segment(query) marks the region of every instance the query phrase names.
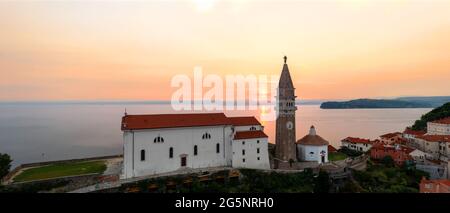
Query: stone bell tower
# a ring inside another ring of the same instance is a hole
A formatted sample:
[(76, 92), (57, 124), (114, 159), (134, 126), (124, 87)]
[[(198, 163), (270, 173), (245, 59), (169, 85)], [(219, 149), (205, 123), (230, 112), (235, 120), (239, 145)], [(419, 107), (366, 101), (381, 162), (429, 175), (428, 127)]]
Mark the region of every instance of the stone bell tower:
[(288, 162), (297, 161), (296, 150), (296, 130), (295, 115), (297, 108), (295, 104), (295, 90), (289, 71), (287, 63), (286, 62), (288, 57), (284, 56), (284, 63), (279, 82), (278, 88), (276, 110), (277, 114), (276, 123), (276, 154), (275, 159), (276, 165), (279, 165), (280, 168), (282, 164), (286, 165)]

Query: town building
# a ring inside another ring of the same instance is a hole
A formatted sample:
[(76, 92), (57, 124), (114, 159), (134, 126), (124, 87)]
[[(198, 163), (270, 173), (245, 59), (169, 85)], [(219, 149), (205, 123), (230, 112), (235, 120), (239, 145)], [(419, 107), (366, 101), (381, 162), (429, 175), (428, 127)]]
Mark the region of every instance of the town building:
[(378, 142), (378, 140), (372, 141), (368, 139), (359, 138), (353, 137), (348, 137), (340, 141), (342, 145), (341, 147), (345, 147), (349, 149), (361, 152), (365, 152), (369, 151), (374, 143)]
[(417, 136), (415, 142), (421, 150), (425, 152), (431, 154), (429, 155), (433, 157), (431, 158), (437, 160), (448, 161), (450, 158), (450, 135), (433, 135), (425, 134), (427, 135)]
[(417, 143), (416, 137), (424, 135), (426, 134), (426, 131), (420, 130), (413, 130), (409, 127), (407, 127), (404, 131), (402, 135), (403, 137), (406, 141), (408, 146), (418, 149), (420, 149), (421, 148), (419, 143)]
[(275, 109), (277, 113), (276, 124), (276, 138), (275, 159), (274, 157), (276, 168), (282, 168), (286, 169), (291, 167), (292, 163), (296, 161), (297, 157), (296, 148), (296, 129), (295, 114), (297, 109), (295, 101), (296, 98), (295, 93), (295, 89), (290, 75), (289, 70), (287, 63), (287, 58), (285, 55), (284, 59), (284, 63), (279, 81), (277, 95), (277, 102)]
[(429, 122), (427, 122), (427, 134), (432, 135), (450, 135), (450, 117), (445, 117), (447, 118), (444, 118), (436, 120)]
[(388, 133), (380, 136), (381, 142), (385, 144), (386, 145), (390, 145), (398, 143), (402, 143), (404, 142), (402, 138), (402, 133), (398, 132), (393, 132), (395, 133)]
[(413, 159), (415, 163), (423, 163), (427, 160), (425, 159), (430, 159), (430, 154), (424, 152), (418, 149), (416, 149), (410, 153), (409, 154)]
[(328, 150), (329, 142), (322, 138), (321, 136), (317, 135), (314, 126), (311, 126), (310, 129), (309, 134), (305, 136), (296, 142), (297, 146), (298, 160), (301, 161), (313, 161), (319, 163), (327, 163), (328, 161)]
[(423, 177), (420, 183), (420, 193), (450, 193), (450, 180), (446, 179), (432, 180), (428, 180), (424, 177)]
[(196, 114), (162, 114), (140, 115), (126, 115), (122, 117), (121, 128), (123, 132), (124, 152), (123, 173), (121, 178), (129, 178), (170, 172), (189, 168), (194, 169), (198, 168), (219, 167), (223, 166), (241, 168), (270, 169), (268, 154), (268, 137), (263, 131), (263, 127), (255, 118), (245, 117), (231, 118), (222, 113), (200, 113)]
[(398, 144), (394, 146), (390, 145), (386, 145), (382, 143), (375, 143), (370, 150), (370, 155), (371, 159), (378, 160), (382, 160), (384, 157), (389, 156), (393, 159), (395, 164), (399, 166), (403, 165), (406, 161), (410, 160), (412, 161), (413, 159), (409, 154), (414, 150), (405, 146), (398, 145)]

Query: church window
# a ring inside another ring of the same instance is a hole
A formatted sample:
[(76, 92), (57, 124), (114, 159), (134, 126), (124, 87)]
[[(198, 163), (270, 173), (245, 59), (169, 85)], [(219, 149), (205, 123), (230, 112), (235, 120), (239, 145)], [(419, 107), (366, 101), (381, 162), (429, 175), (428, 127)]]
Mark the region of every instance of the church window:
[(260, 149), (258, 147), (257, 149), (257, 153), (259, 154), (260, 153)]
[(257, 144), (259, 144), (259, 142), (261, 141), (257, 140)]
[(311, 155), (315, 153), (313, 152), (308, 153), (311, 154)]
[(143, 148), (140, 153), (140, 155), (141, 161), (145, 161), (145, 151)]
[(256, 129), (256, 127), (252, 126), (250, 129), (250, 131), (255, 131)]
[(202, 135), (202, 139), (211, 139), (211, 135), (209, 133), (205, 133)]
[(260, 157), (257, 157), (258, 162), (260, 159)]
[(194, 155), (196, 156), (198, 153), (198, 149), (196, 144), (194, 147)]
[(243, 148), (242, 153), (242, 155), (245, 155), (245, 150)]
[(164, 142), (164, 138), (163, 138), (159, 136), (154, 139), (154, 143), (156, 143), (159, 142), (157, 143)]
[(245, 141), (242, 141), (242, 145), (245, 145)]
[(173, 158), (173, 147), (170, 147), (169, 152), (169, 158)]
[(245, 163), (245, 158), (242, 159), (243, 163)]
[(218, 142), (216, 145), (216, 153), (220, 153), (220, 145)]

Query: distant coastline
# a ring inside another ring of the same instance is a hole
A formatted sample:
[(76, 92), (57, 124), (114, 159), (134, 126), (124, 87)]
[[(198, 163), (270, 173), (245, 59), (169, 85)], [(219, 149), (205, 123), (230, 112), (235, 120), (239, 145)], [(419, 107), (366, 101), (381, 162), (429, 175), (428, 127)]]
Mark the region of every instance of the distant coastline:
[(435, 96), (433, 97), (404, 97), (392, 99), (358, 99), (346, 101), (331, 101), (323, 102), (320, 106), (321, 109), (359, 109), (382, 108), (432, 108), (440, 106), (450, 101), (450, 96)]

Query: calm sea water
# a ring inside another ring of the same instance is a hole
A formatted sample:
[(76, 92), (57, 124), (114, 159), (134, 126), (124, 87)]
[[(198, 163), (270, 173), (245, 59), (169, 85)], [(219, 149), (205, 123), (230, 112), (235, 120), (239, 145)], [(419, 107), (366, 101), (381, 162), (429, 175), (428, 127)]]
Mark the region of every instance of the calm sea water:
[[(170, 105), (160, 104), (122, 104), (118, 103), (110, 104), (12, 104), (0, 104), (0, 153), (9, 153), (14, 160), (13, 167), (24, 163), (118, 154), (122, 154), (122, 134), (120, 128), (121, 117), (126, 107), (129, 114), (158, 113), (174, 113)], [(423, 114), (431, 110), (427, 108), (415, 109), (320, 109), (318, 105), (300, 105), (296, 115), (297, 133), (298, 139), (307, 134), (310, 126), (314, 125), (318, 134), (329, 141), (336, 147), (340, 147), (340, 140), (348, 136), (363, 137), (373, 139), (384, 133), (403, 130), (406, 126), (410, 125)], [(265, 131), (269, 136), (269, 141), (274, 144), (275, 122), (264, 122)], [(227, 111), (226, 114), (230, 116), (245, 115), (252, 115), (259, 118), (260, 111)]]

